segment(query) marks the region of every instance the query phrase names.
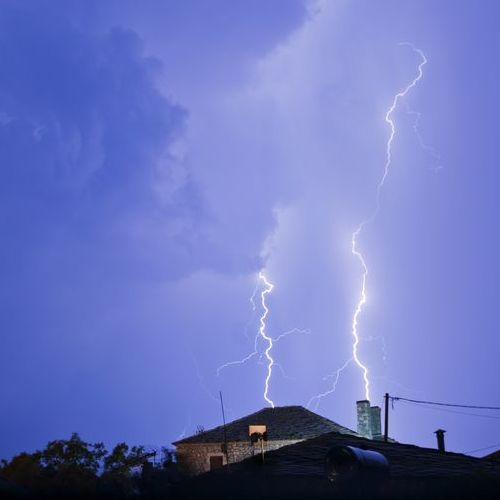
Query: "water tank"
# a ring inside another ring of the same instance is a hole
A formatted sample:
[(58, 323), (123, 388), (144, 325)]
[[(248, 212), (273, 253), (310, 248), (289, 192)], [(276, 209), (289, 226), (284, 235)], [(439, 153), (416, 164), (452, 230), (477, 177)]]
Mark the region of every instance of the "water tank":
[(362, 449), (351, 446), (334, 446), (328, 452), (326, 458), (326, 474), (329, 480), (336, 484), (345, 484), (357, 479), (380, 481), (386, 478), (389, 473), (389, 462), (383, 454), (372, 450)]

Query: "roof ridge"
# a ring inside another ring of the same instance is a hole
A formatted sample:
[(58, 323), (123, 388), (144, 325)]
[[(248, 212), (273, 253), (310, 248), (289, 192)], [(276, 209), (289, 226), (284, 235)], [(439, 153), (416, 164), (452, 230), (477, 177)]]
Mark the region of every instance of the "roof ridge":
[(202, 436), (207, 433), (215, 431), (219, 429), (223, 429), (223, 428), (228, 426), (229, 425), (234, 424), (242, 420), (253, 416), (261, 412), (267, 408), (262, 408), (262, 409), (257, 411), (253, 413), (239, 418), (225, 424), (219, 425), (215, 427), (205, 430), (199, 433), (196, 433), (190, 436), (188, 436), (179, 440), (173, 442), (171, 443), (175, 445), (175, 444), (183, 442), (184, 440), (189, 439), (195, 436)]
[(256, 412), (243, 416), (225, 424), (219, 425), (215, 427), (205, 430), (197, 434), (196, 433), (190, 436), (183, 438), (171, 443), (173, 444), (180, 443), (187, 439), (189, 439), (195, 436), (202, 436), (207, 433), (215, 431), (236, 423), (240, 422), (242, 420), (247, 419), (267, 410), (272, 410), (281, 408), (302, 407), (300, 405), (291, 405), (289, 406), (269, 407), (264, 407)]
[[(325, 432), (334, 431), (356, 435), (354, 431), (324, 416), (310, 410), (301, 405), (287, 405), (289, 406), (266, 407), (247, 415), (245, 415), (230, 422), (225, 425), (223, 424), (173, 442), (174, 445), (185, 443), (200, 443), (207, 439), (212, 442), (215, 435), (222, 432), (225, 426), (227, 432), (243, 434), (241, 428), (238, 430), (239, 426), (248, 424), (250, 420), (255, 420), (261, 418), (266, 421), (272, 420), (274, 414), (277, 419), (277, 423), (281, 424), (289, 418), (292, 428), (294, 420), (297, 424), (297, 429), (301, 430), (299, 424), (305, 424), (306, 435), (311, 433), (311, 427), (317, 426), (322, 429), (321, 433)], [(324, 427), (329, 427), (328, 431)], [(260, 422), (252, 422), (256, 424)]]

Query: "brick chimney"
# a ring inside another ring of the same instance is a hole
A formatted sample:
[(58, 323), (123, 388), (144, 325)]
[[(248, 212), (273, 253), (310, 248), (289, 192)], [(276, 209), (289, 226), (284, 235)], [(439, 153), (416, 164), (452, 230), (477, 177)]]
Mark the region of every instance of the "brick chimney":
[(362, 437), (370, 439), (381, 439), (382, 435), (381, 430), (381, 409), (377, 406), (371, 406), (369, 400), (357, 401), (357, 431)]

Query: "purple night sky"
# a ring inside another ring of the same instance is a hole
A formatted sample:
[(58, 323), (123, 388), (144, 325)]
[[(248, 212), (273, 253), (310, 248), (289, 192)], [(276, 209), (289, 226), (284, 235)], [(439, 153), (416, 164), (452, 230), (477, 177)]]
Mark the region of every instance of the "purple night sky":
[[(422, 50), (428, 60), (419, 83), (401, 100), (392, 116), (396, 126), (390, 171), (381, 192), (379, 214), (359, 235), (358, 244), (368, 268), (365, 305), (359, 317), (359, 357), (369, 370), (372, 404), (381, 404), (384, 393), (421, 400), (500, 406), (499, 264), (500, 246), (499, 94), (500, 4), (493, 1), (409, 0), (0, 0), (0, 169), (1, 239), (0, 458), (42, 447), (49, 441), (79, 432), (84, 440), (163, 446), (197, 429), (221, 424), (218, 392), (223, 391), (229, 421), (267, 406), (263, 393), (267, 367), (262, 338), (248, 361), (216, 371), (223, 363), (241, 360), (252, 353), (261, 315), (259, 271), (275, 285), (267, 300), (266, 332), (271, 338), (293, 331), (274, 344), (269, 396), (277, 406), (303, 404), (332, 387), (336, 371), (350, 359), (352, 348), (351, 322), (360, 294), (363, 269), (351, 250), (351, 233), (375, 211), (377, 187), (383, 174), (390, 128), (384, 119), (395, 95), (415, 78), (420, 57), (405, 41)], [(391, 435), (399, 441), (435, 447), (435, 429), (446, 429), (447, 450), (467, 452), (500, 444), (500, 412), (428, 408), (397, 401), (391, 414)], [(362, 371), (351, 361), (339, 375), (335, 392), (312, 401), (310, 408), (343, 425), (355, 427), (355, 401), (364, 398)]]

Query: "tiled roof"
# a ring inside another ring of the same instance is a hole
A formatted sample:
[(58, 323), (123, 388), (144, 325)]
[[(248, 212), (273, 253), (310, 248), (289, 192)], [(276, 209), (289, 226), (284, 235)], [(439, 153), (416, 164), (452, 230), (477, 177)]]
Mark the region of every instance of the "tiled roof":
[(268, 452), (265, 458), (265, 465), (259, 464), (250, 459), (231, 465), (232, 472), (251, 473), (261, 471), (267, 475), (282, 476), (296, 476), (325, 477), (325, 458), (330, 448), (336, 445), (348, 445), (377, 451), (383, 454), (389, 461), (391, 478), (418, 478), (483, 477), (488, 477), (500, 479), (500, 465), (495, 462), (451, 452), (441, 453), (435, 449), (423, 448), (417, 446), (392, 442), (375, 441), (351, 435), (340, 434), (335, 431), (309, 440), (283, 447), (277, 450)]
[[(248, 441), (249, 437), (248, 433), (249, 425), (267, 425), (268, 440), (282, 440), (295, 439), (300, 440), (309, 439), (325, 433), (334, 432), (344, 434), (357, 435), (355, 432), (313, 412), (301, 406), (286, 406), (282, 407), (267, 408), (229, 423), (226, 426), (227, 442)], [(174, 445), (189, 443), (222, 443), (224, 439), (224, 430), (223, 425), (215, 428), (175, 442)]]
[(488, 460), (492, 460), (499, 461), (500, 463), (500, 450), (498, 450), (494, 452), (487, 455), (481, 458)]

